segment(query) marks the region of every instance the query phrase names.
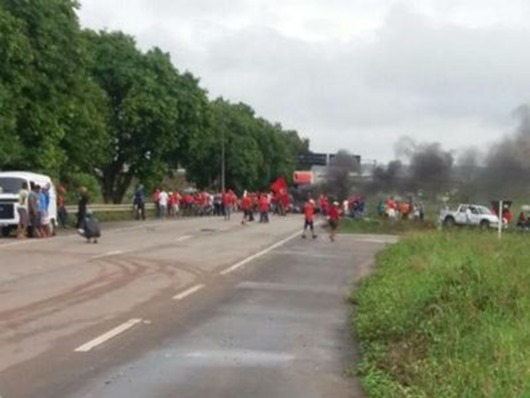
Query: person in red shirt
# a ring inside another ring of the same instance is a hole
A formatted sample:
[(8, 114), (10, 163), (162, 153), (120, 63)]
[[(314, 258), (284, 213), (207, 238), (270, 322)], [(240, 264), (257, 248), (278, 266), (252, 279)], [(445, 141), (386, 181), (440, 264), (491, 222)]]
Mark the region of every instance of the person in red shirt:
[(226, 221), (229, 221), (231, 216), (233, 206), (232, 203), (232, 195), (230, 190), (224, 192), (222, 201), (223, 205), (224, 216)]
[(269, 221), (269, 200), (266, 194), (262, 194), (259, 200), (260, 221), (258, 222), (263, 223), (268, 223)]
[(57, 189), (57, 205), (58, 217), (59, 225), (64, 229), (68, 228), (68, 213), (65, 206), (65, 197), (66, 191), (63, 185), (59, 185)]
[(508, 206), (504, 206), (503, 212), (502, 214), (503, 222), (509, 225), (511, 224), (513, 220), (513, 216)]
[(161, 192), (159, 188), (157, 188), (153, 193), (152, 199), (155, 206), (156, 213), (156, 217), (160, 217), (160, 192)]
[(328, 219), (330, 231), (329, 234), (330, 239), (332, 242), (336, 240), (335, 239), (337, 232), (340, 220), (340, 205), (338, 202), (334, 202), (330, 210), (329, 209)]
[(309, 199), (304, 206), (304, 228), (302, 238), (306, 239), (306, 232), (308, 228), (309, 230), (310, 228), (313, 239), (314, 239), (318, 238), (314, 231), (314, 222), (315, 206), (315, 202), (313, 199)]
[(248, 218), (249, 223), (253, 221), (252, 202), (252, 201), (251, 197), (247, 194), (242, 198), (241, 204), (241, 208), (243, 212), (243, 219), (241, 223), (243, 225), (245, 225)]

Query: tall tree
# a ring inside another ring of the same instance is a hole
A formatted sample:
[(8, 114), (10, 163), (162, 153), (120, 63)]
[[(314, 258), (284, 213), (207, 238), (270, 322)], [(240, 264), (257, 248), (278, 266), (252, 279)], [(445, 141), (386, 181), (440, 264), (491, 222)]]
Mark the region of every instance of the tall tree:
[(3, 85), (3, 98), (10, 92), (14, 100), (11, 106), (12, 115), (10, 123), (18, 140), (14, 140), (15, 146), (18, 142), (24, 149), (32, 149), (37, 156), (19, 156), (12, 159), (11, 165), (45, 171), (57, 175), (68, 164), (68, 154), (61, 144), (68, 134), (76, 135), (81, 128), (87, 128), (94, 133), (99, 130), (92, 126), (93, 120), (97, 125), (98, 113), (92, 113), (85, 118), (84, 127), (79, 127), (77, 116), (89, 112), (93, 109), (90, 105), (91, 98), (85, 96), (92, 90), (84, 72), (85, 63), (81, 33), (76, 13), (77, 2), (70, 0), (38, 0), (32, 1), (2, 0), (0, 13), (7, 24), (3, 27), (10, 33), (7, 37), (3, 36), (1, 40), (7, 40), (5, 50), (8, 54), (8, 66), (5, 72), (12, 77)]
[(156, 47), (144, 54), (137, 48), (133, 38), (119, 32), (95, 32), (87, 31), (86, 35), (93, 58), (92, 73), (96, 81), (106, 94), (109, 105), (108, 128), (112, 138), (108, 158), (102, 169), (103, 194), (105, 201), (120, 202), (135, 177), (148, 184), (157, 182), (173, 168), (190, 161), (187, 152), (193, 141), (201, 139), (201, 134), (208, 122), (208, 104), (205, 92), (199, 88), (197, 80), (189, 73), (181, 75), (173, 65), (169, 56)]
[(308, 150), (308, 141), (301, 140), (295, 131), (284, 131), (280, 124), (272, 124), (265, 119), (256, 117), (254, 110), (245, 103), (233, 104), (220, 97), (211, 103), (211, 123), (210, 132), (203, 135), (203, 139), (197, 144), (193, 159), (187, 166), (188, 179), (195, 181), (201, 187), (213, 186), (220, 187), (221, 177), (221, 159), (223, 140), (225, 148), (226, 186), (239, 191), (248, 190), (261, 190), (268, 189), (271, 181), (279, 176), (284, 175), (289, 178), (294, 171), (296, 155)]
[(0, 168), (11, 167), (21, 162), (24, 157), (24, 147), (16, 130), (19, 106), (17, 102), (28, 77), (24, 75), (24, 70), (30, 66), (32, 52), (31, 46), (25, 34), (22, 21), (18, 20), (7, 10), (5, 5), (0, 2), (0, 142)]

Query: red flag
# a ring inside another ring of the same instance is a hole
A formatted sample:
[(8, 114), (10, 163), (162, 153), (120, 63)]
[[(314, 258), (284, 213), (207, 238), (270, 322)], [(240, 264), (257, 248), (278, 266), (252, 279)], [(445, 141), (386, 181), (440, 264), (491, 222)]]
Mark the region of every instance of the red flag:
[(273, 184), (272, 182), (270, 189), (274, 192), (276, 197), (285, 208), (289, 205), (289, 197), (287, 181), (286, 182), (285, 177), (282, 176), (277, 179)]
[(284, 196), (287, 192), (287, 183), (284, 177), (282, 176), (283, 177), (279, 177), (276, 181), (272, 183), (270, 188), (272, 192)]

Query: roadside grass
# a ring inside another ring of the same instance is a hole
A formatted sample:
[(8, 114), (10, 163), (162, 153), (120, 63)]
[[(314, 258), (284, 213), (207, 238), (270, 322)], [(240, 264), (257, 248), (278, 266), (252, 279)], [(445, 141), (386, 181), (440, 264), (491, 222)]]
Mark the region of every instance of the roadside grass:
[[(93, 213), (98, 221), (102, 223), (112, 222), (131, 221), (136, 219), (132, 211), (109, 211), (101, 212), (103, 211), (98, 211)], [(77, 217), (76, 213), (70, 213), (68, 217), (68, 225), (72, 228), (76, 226), (77, 221)], [(146, 210), (146, 219), (155, 219), (155, 210)]]
[(364, 218), (360, 219), (343, 219), (340, 224), (339, 229), (339, 233), (362, 234), (402, 234), (417, 231), (425, 231), (436, 230), (436, 223), (430, 220), (421, 221), (411, 220), (391, 220), (379, 218)]
[(355, 310), (354, 325), (361, 352), (361, 362), (358, 369), (367, 397), (522, 397), (530, 397), (530, 266), (529, 235), (507, 234), (500, 242), (494, 234), (486, 234), (475, 231), (458, 230), (438, 233), (426, 232), (407, 235), (399, 243), (378, 254), (376, 273), (362, 282), (351, 298)]

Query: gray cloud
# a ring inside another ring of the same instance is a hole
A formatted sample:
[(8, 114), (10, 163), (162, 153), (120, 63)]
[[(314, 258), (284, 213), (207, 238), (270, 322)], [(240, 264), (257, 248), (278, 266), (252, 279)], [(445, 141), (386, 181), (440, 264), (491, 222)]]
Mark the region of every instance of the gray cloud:
[(404, 134), (418, 141), (439, 141), (447, 148), (485, 145), (513, 127), (512, 110), (530, 99), (530, 57), (524, 42), (530, 31), (521, 21), (529, 16), (529, 7), (522, 1), (469, 1), (463, 6), (457, 1), (426, 1), (420, 10), (413, 1), (373, 1), (367, 7), (366, 2), (341, 0), (281, 1), (241, 0), (159, 1), (135, 0), (126, 3), (115, 0), (82, 0), (81, 21), (90, 27), (120, 29), (135, 35), (143, 48), (157, 45), (170, 52), (176, 65), (197, 75), (213, 97), (220, 95), (235, 101), (245, 101), (255, 108), (258, 113), (310, 137), (315, 150), (335, 151), (342, 147), (366, 157), (387, 160), (393, 157), (393, 144)]

